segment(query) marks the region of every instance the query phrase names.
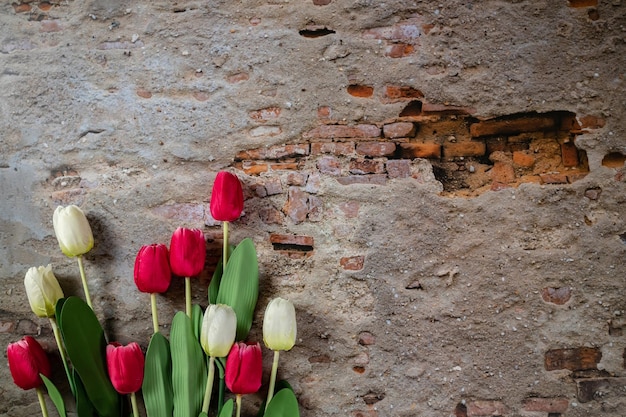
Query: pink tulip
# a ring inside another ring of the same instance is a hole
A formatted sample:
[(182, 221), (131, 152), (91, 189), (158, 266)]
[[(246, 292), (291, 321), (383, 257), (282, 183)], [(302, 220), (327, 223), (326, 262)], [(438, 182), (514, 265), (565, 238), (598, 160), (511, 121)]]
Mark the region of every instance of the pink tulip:
[(47, 355), (39, 343), (33, 338), (29, 336), (25, 336), (22, 340), (8, 345), (7, 350), (7, 355), (11, 374), (16, 385), (25, 390), (28, 390), (40, 387), (43, 383), (40, 374), (50, 378), (51, 374), (50, 364)]
[(262, 351), (259, 343), (253, 344), (248, 344), (241, 342), (237, 342), (232, 347), (228, 355), (225, 372), (225, 381), (228, 388), (231, 392), (241, 395), (254, 393), (258, 391), (261, 385), (263, 368), (262, 359)]
[(230, 222), (239, 218), (243, 210), (243, 193), (241, 184), (237, 176), (225, 171), (220, 171), (217, 175), (213, 186), (210, 203), (210, 209), (212, 217), (216, 220)]
[(142, 385), (144, 374), (144, 363), (145, 361), (143, 353), (139, 345), (133, 341), (126, 346), (123, 346), (118, 343), (114, 342), (106, 346), (106, 356), (108, 372), (113, 386), (118, 393), (123, 394), (131, 394), (139, 391)]
[(141, 247), (136, 257), (134, 267), (134, 281), (140, 291), (146, 293), (162, 293), (168, 290), (171, 279), (171, 273), (169, 263), (169, 253), (167, 247), (162, 244), (152, 244), (150, 245)]
[(204, 236), (201, 230), (196, 229), (179, 228), (173, 233), (170, 244), (170, 264), (172, 272), (181, 277), (192, 277), (200, 274), (204, 267), (206, 252), (206, 246)]

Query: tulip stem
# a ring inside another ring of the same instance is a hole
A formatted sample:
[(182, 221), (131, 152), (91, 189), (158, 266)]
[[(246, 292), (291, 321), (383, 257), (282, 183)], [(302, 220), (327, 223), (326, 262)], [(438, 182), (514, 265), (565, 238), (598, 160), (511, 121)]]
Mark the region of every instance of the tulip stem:
[(207, 383), (203, 403), (202, 412), (209, 414), (208, 413), (211, 397), (215, 371), (214, 366), (214, 362), (215, 358), (211, 355), (209, 358)]
[(240, 417), (241, 406), (242, 396), (241, 394), (237, 394), (236, 397), (236, 417)]
[(44, 397), (43, 390), (39, 387), (37, 387), (36, 390), (40, 405), (43, 417), (48, 417), (48, 412)]
[(191, 291), (191, 281), (190, 277), (185, 277), (185, 283), (186, 305), (186, 313), (190, 319), (192, 316), (192, 312)]
[(157, 306), (156, 293), (151, 293), (151, 305), (152, 317), (154, 333), (158, 333), (159, 332), (159, 328), (157, 310)]
[(85, 273), (82, 257), (82, 255), (78, 255), (77, 257), (81, 278), (83, 287), (85, 295), (86, 301), (89, 307), (93, 309), (91, 300)]
[(59, 351), (65, 370), (71, 390), (73, 395), (75, 395), (75, 388), (69, 369), (67, 362), (65, 350), (61, 340), (59, 329), (55, 317), (50, 317), (49, 319), (52, 327), (55, 338)]
[(223, 225), (223, 267), (225, 270), (228, 260), (228, 246), (229, 226), (229, 222), (224, 220)]
[(271, 373), (270, 382), (268, 390), (268, 395), (265, 407), (266, 411), (273, 397), (274, 393), (276, 379), (278, 367), (279, 357), (280, 350), (276, 350), (274, 353), (272, 368)]
[(139, 412), (139, 410), (136, 397), (136, 393), (134, 392), (130, 394), (131, 403), (133, 412), (133, 417), (140, 417)]

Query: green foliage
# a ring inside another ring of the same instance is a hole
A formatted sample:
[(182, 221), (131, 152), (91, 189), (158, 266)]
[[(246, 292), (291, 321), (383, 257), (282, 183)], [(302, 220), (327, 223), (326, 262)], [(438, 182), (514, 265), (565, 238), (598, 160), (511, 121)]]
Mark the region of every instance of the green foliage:
[(39, 374), (44, 383), (47, 389), (48, 394), (56, 408), (58, 413), (60, 417), (66, 417), (66, 411), (64, 402), (62, 397), (60, 393), (54, 384), (44, 374)]
[(161, 333), (157, 332), (152, 336), (146, 353), (144, 377), (142, 388), (143, 397), (148, 417), (171, 417), (173, 412), (173, 397), (171, 376), (172, 366), (170, 348), (169, 342)]
[(232, 417), (234, 408), (234, 404), (232, 399), (229, 399), (224, 405), (218, 417)]
[(263, 417), (299, 417), (299, 409), (297, 400), (292, 389), (284, 388), (279, 391), (271, 400)]
[(79, 376), (89, 400), (93, 405), (101, 417), (120, 417), (120, 397), (113, 387), (108, 377), (105, 361), (105, 354), (106, 342), (103, 330), (98, 320), (92, 310), (82, 299), (73, 296), (66, 299), (61, 305), (60, 313), (57, 317), (68, 355), (76, 372)]
[(178, 312), (173, 318), (170, 338), (172, 363), (172, 382), (174, 398), (174, 417), (186, 417), (199, 415), (201, 409), (207, 377), (207, 372), (204, 357), (204, 353), (194, 333), (191, 320), (184, 312)]
[(234, 309), (237, 316), (237, 328), (236, 341), (245, 340), (250, 330), (258, 297), (258, 290), (259, 286), (258, 277), (258, 264), (256, 252), (254, 244), (251, 239), (246, 238), (236, 247), (229, 259), (223, 274), (216, 299), (216, 303), (229, 305)]

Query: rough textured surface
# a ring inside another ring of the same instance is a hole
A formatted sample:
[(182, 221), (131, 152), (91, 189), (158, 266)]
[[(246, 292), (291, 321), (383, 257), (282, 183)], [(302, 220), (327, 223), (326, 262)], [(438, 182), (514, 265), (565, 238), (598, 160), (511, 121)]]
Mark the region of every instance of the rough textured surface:
[[(625, 49), (626, 4), (622, 1), (490, 1), (388, 2), (330, 0), (249, 2), (53, 0), (49, 2), (21, 1), (0, 4), (0, 231), (0, 274), (3, 288), (0, 337), (3, 346), (30, 333), (50, 352), (56, 351), (49, 324), (30, 313), (22, 282), (27, 267), (51, 263), (66, 293), (82, 295), (75, 263), (61, 254), (52, 231), (52, 213), (57, 204), (79, 204), (88, 214), (97, 242), (85, 261), (96, 311), (112, 340), (137, 341), (145, 348), (152, 328), (147, 297), (135, 290), (131, 275), (135, 255), (142, 243), (167, 242), (176, 226), (202, 227), (209, 243), (206, 270), (194, 283), (195, 301), (206, 307), (206, 287), (220, 252), (222, 234), (207, 209), (215, 172), (228, 168), (242, 179), (246, 196), (245, 215), (231, 226), (233, 242), (251, 236), (258, 250), (262, 291), (251, 338), (259, 341), (262, 313), (271, 296), (290, 298), (298, 306), (299, 338), (295, 349), (281, 356), (280, 374), (297, 390), (302, 417), (343, 416), (623, 416), (625, 407), (626, 179)], [(5, 366), (0, 367), (0, 416), (33, 416), (39, 412), (35, 394), (15, 387)], [(182, 306), (183, 284), (175, 280), (170, 291), (159, 299), (163, 327)], [(247, 397), (245, 415), (252, 415), (262, 396)], [(58, 357), (53, 355), (57, 377), (63, 379)]]

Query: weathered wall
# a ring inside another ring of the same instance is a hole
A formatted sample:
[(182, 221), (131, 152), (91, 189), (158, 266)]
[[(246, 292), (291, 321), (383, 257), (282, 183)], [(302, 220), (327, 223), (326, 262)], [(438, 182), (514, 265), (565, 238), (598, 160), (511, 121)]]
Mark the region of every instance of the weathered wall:
[[(135, 254), (142, 243), (167, 242), (176, 226), (204, 228), (209, 250), (206, 272), (194, 284), (195, 302), (206, 305), (206, 286), (220, 251), (222, 232), (207, 210), (214, 173), (225, 168), (239, 175), (246, 192), (245, 215), (232, 226), (234, 242), (250, 236), (258, 247), (262, 291), (252, 339), (260, 340), (259, 324), (267, 300), (275, 295), (291, 299), (298, 307), (299, 340), (294, 350), (281, 356), (281, 373), (297, 390), (303, 416), (623, 416), (625, 408), (626, 180), (625, 48), (626, 4), (620, 0), (379, 2), (336, 0), (219, 2), (195, 1), (20, 1), (0, 5), (0, 191), (0, 274), (3, 289), (0, 334), (3, 347), (27, 334), (35, 335), (51, 353), (56, 349), (48, 323), (30, 313), (22, 283), (27, 267), (51, 263), (67, 294), (81, 294), (77, 269), (58, 249), (50, 221), (56, 205), (77, 204), (87, 212), (97, 241), (86, 262), (96, 310), (112, 340), (147, 342), (152, 329), (147, 298), (131, 282)], [(37, 415), (36, 396), (12, 385), (7, 367), (1, 366), (0, 417)], [(159, 299), (164, 322), (182, 308), (182, 283), (175, 280), (169, 293)]]

